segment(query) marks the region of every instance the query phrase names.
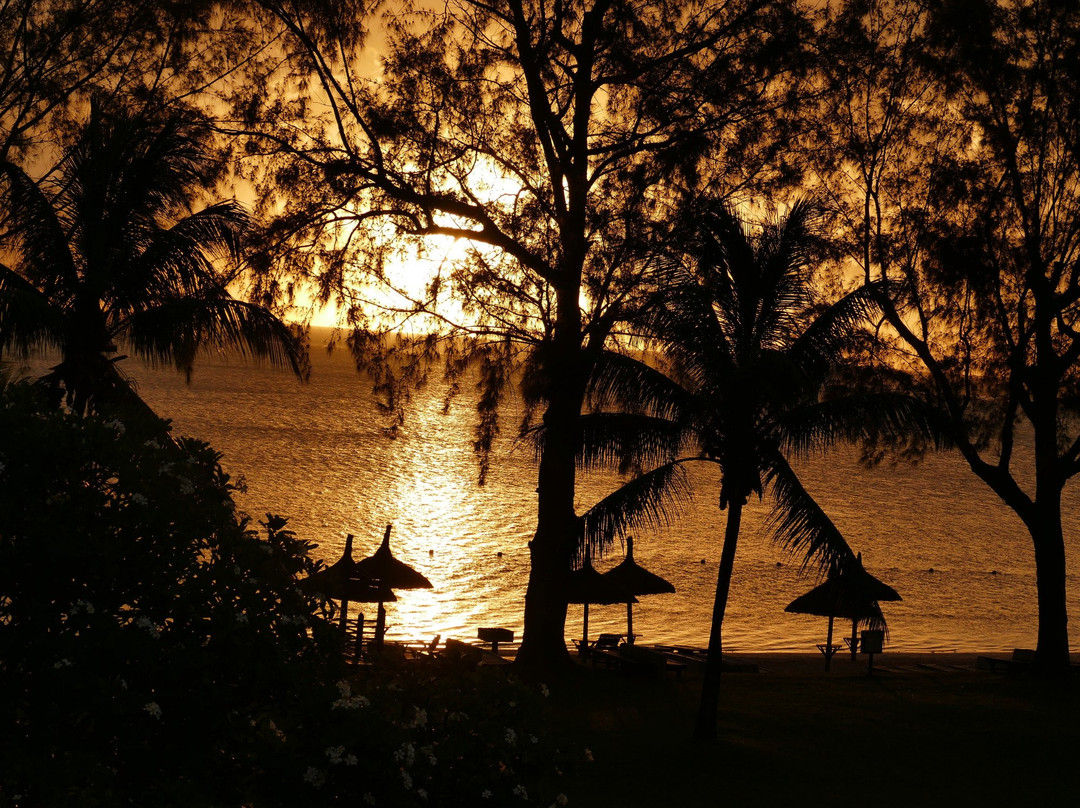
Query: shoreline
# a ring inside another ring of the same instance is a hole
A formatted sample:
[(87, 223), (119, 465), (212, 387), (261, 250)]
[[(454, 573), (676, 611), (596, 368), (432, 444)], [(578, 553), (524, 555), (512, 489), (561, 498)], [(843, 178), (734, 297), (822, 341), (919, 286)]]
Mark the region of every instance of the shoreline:
[[(738, 651), (724, 652), (723, 659), (737, 663), (749, 663), (757, 666), (759, 673), (811, 675), (818, 674), (839, 676), (865, 674), (870, 666), (868, 656), (859, 652), (854, 658), (847, 650), (835, 654), (831, 661), (830, 670), (826, 671), (824, 655), (819, 652), (795, 651)], [(874, 655), (873, 664), (874, 671), (894, 673), (968, 672), (991, 673), (995, 671), (979, 664), (980, 658), (1004, 661), (1012, 659), (1013, 651), (886, 651)], [(685, 670), (689, 673), (703, 669), (703, 662), (688, 658)], [(580, 658), (575, 648), (569, 648), (571, 657), (584, 667), (598, 667)], [(516, 646), (499, 650), (506, 659), (513, 660), (516, 655)], [(1073, 665), (1080, 666), (1080, 652), (1070, 652), (1070, 659)], [(638, 647), (651, 650), (651, 644), (643, 643)], [(700, 653), (704, 655), (705, 649), (699, 648)]]

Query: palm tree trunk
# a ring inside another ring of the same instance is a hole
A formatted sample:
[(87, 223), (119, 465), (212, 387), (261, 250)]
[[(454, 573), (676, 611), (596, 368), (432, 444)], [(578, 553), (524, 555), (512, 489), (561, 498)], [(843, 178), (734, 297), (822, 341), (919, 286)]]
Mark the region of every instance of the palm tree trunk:
[(703, 740), (714, 740), (716, 734), (722, 654), (722, 625), (729, 593), (740, 526), (743, 503), (737, 499), (729, 505), (713, 610), (703, 684), (694, 737)]

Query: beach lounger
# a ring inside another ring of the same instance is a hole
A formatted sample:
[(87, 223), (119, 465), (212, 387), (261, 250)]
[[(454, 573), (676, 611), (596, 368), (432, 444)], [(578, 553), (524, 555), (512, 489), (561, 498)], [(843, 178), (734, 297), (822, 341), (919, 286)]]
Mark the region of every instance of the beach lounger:
[(1030, 649), (1014, 649), (1012, 656), (1008, 658), (985, 656), (978, 656), (976, 662), (976, 668), (980, 670), (987, 670), (991, 672), (1002, 672), (1013, 674), (1024, 672), (1030, 668), (1035, 659), (1035, 651)]

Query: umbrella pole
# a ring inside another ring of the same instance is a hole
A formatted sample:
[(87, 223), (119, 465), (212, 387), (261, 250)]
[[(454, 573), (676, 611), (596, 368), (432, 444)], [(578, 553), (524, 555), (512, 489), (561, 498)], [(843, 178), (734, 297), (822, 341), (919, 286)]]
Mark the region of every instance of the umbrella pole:
[(825, 667), (826, 671), (829, 671), (831, 666), (833, 633), (834, 625), (834, 616), (830, 614), (828, 625), (827, 642), (825, 652)]
[(857, 632), (858, 620), (856, 617), (852, 622), (852, 630), (850, 646), (852, 662), (856, 661), (858, 646), (858, 637)]
[(376, 651), (381, 651), (383, 647), (383, 643), (385, 628), (385, 620), (386, 614), (384, 604), (380, 601), (378, 604), (374, 641)]
[(583, 636), (582, 643), (579, 649), (579, 656), (584, 657), (588, 656), (588, 627), (589, 605), (587, 602), (583, 606)]
[(631, 602), (627, 602), (627, 644), (634, 644), (633, 619), (632, 611), (633, 607)]

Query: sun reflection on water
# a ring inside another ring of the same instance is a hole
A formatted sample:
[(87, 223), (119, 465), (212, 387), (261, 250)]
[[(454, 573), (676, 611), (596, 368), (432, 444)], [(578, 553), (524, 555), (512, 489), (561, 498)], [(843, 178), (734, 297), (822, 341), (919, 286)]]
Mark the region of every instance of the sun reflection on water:
[[(171, 371), (137, 371), (142, 395), (182, 433), (202, 437), (223, 453), (226, 470), (247, 477), (248, 490), (238, 501), (258, 519), (268, 511), (285, 515), (298, 535), (319, 545), (315, 555), (331, 563), (341, 557), (347, 532), (354, 534), (357, 561), (375, 551), (387, 524), (394, 524), (390, 545), (396, 556), (431, 579), (433, 590), (398, 591), (399, 602), (387, 605), (389, 638), (428, 641), (436, 634), (470, 641), (481, 626), (509, 627), (519, 637), (536, 503), (536, 472), (529, 454), (512, 452), (509, 439), (499, 441), (488, 484), (480, 488), (471, 443), (475, 415), (465, 395), (443, 415), (443, 392), (435, 387), (414, 396), (415, 410), (392, 440), (370, 404), (370, 383), (358, 378), (349, 359), (340, 353), (331, 358), (316, 352), (312, 382), (303, 386), (270, 371), (234, 364), (204, 363), (189, 388)], [(1032, 552), (1019, 521), (972, 478), (955, 457), (931, 457), (919, 467), (859, 469), (851, 451), (804, 463), (807, 484), (870, 569), (905, 598), (886, 608), (895, 649), (1009, 650), (1033, 645), (1036, 607)], [(724, 517), (715, 505), (716, 480), (696, 471), (702, 484), (692, 510), (674, 526), (636, 535), (635, 556), (641, 565), (673, 582), (677, 594), (642, 598), (634, 613), (635, 630), (647, 641), (703, 644), (707, 637)], [(825, 620), (783, 613), (784, 605), (813, 586), (816, 580), (799, 574), (799, 563), (769, 543), (765, 529), (766, 505), (753, 501), (746, 510), (725, 628), (725, 648), (749, 650), (811, 650), (822, 638)], [(625, 629), (625, 609), (618, 605), (590, 609), (590, 633)], [(1080, 552), (1080, 504), (1075, 491), (1067, 489), (1067, 553)], [(606, 475), (583, 476), (578, 493), (579, 508), (599, 498), (617, 481)], [(1080, 612), (1080, 585), (1076, 571), (1069, 570), (1069, 611)], [(570, 607), (565, 636), (581, 636), (581, 607)], [(602, 572), (622, 559), (620, 546), (595, 562)], [(507, 412), (505, 424), (516, 424), (517, 412)], [(374, 604), (362, 610), (374, 618)]]

